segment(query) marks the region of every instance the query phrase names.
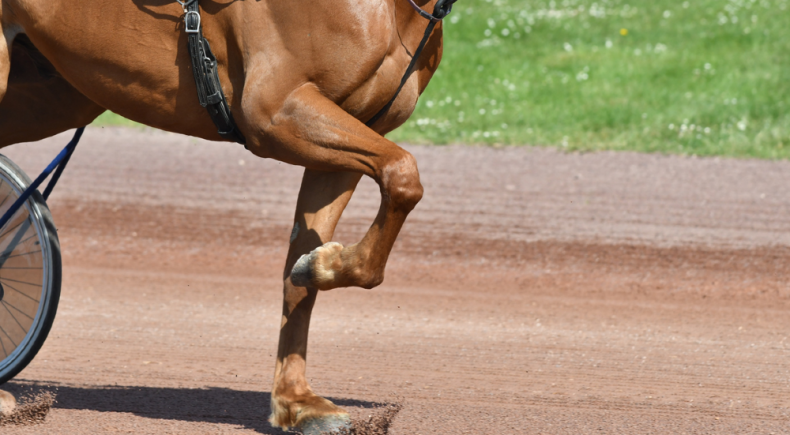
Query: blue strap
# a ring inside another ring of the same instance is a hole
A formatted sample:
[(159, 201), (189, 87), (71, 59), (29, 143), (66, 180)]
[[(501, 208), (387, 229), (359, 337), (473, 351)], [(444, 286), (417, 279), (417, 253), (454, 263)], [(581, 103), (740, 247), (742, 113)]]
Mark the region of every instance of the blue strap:
[(48, 184), (43, 194), (44, 199), (47, 199), (55, 185), (78, 143), (83, 133), (85, 127), (81, 127), (76, 131), (74, 136), (70, 142), (34, 181), (25, 190), (0, 219), (0, 229), (4, 228), (7, 223), (44, 180), (57, 168), (52, 178)]

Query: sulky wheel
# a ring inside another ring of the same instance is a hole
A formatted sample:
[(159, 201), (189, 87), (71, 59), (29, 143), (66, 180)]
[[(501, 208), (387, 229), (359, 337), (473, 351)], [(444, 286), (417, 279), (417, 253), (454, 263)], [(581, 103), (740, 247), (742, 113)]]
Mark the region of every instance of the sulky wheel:
[[(10, 380), (30, 363), (45, 341), (54, 320), (60, 295), (61, 275), (61, 261), (59, 243), (50, 212), (41, 194), (36, 190), (0, 231), (0, 385)], [(6, 212), (30, 182), (26, 174), (5, 156), (0, 155), (0, 215)]]

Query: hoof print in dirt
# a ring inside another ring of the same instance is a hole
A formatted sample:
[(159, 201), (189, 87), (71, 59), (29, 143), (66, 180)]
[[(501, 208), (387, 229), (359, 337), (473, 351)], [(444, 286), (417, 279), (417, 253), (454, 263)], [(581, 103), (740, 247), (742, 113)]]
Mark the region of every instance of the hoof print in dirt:
[[(354, 418), (344, 427), (331, 430), (324, 430), (324, 432), (316, 432), (316, 434), (325, 435), (387, 435), (393, 420), (398, 413), (402, 408), (401, 403), (393, 403), (376, 409), (367, 419), (362, 419)], [(304, 435), (312, 435), (314, 434), (303, 431)]]
[(351, 419), (346, 415), (334, 415), (323, 418), (318, 418), (305, 421), (300, 427), (301, 432), (305, 435), (330, 435), (350, 433), (349, 431), (352, 427)]
[[(49, 391), (22, 397), (16, 405), (12, 408), (10, 413), (0, 412), (0, 426), (15, 425), (33, 425), (43, 423), (55, 400), (55, 395)], [(4, 396), (0, 396), (0, 402), (2, 406), (6, 406), (8, 398)], [(7, 394), (13, 398), (10, 394), (6, 393)]]

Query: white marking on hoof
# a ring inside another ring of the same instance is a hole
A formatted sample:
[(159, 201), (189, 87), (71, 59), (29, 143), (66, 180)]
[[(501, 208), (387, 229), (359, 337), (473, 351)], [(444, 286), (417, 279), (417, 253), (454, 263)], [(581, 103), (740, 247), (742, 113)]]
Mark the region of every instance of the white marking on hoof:
[(292, 269), (291, 276), (291, 282), (296, 286), (306, 287), (309, 286), (321, 289), (331, 286), (335, 279), (335, 272), (331, 267), (334, 259), (343, 249), (343, 245), (336, 242), (329, 242), (308, 253), (301, 256)]
[(348, 430), (352, 427), (350, 417), (345, 414), (341, 415), (332, 415), (320, 418), (311, 419), (301, 423), (298, 427), (304, 435), (315, 435), (326, 434), (326, 435), (339, 433), (344, 430)]
[(7, 416), (11, 415), (16, 407), (16, 400), (13, 395), (5, 391), (0, 390), (0, 416)]

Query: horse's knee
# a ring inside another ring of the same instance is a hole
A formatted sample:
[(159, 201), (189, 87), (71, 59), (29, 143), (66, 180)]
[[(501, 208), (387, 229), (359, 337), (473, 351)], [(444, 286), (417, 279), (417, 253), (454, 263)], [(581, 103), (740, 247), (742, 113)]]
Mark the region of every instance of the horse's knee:
[(416, 160), (410, 153), (403, 151), (403, 156), (383, 167), (381, 179), (384, 192), (388, 197), (394, 207), (402, 211), (411, 211), (421, 199), (423, 195), (423, 188), (420, 181)]

